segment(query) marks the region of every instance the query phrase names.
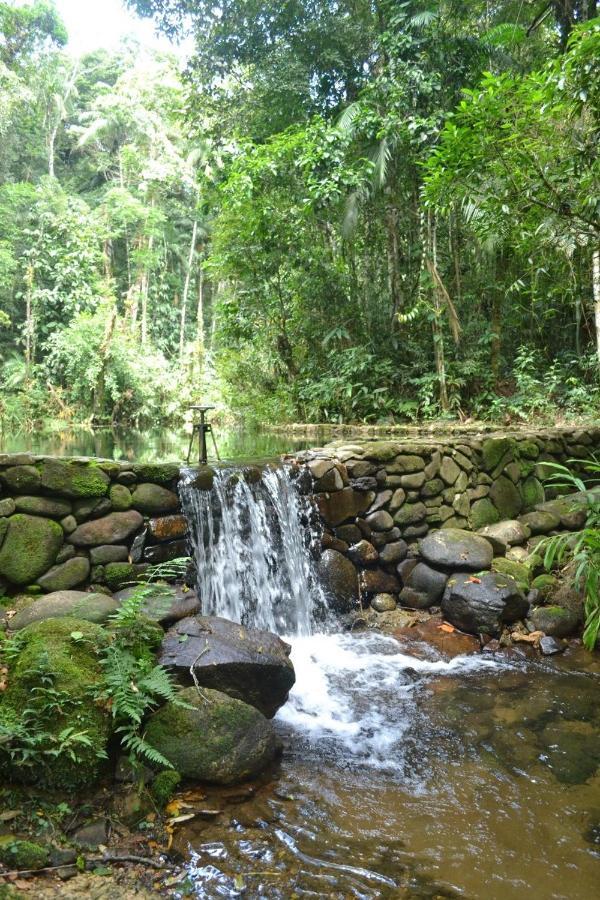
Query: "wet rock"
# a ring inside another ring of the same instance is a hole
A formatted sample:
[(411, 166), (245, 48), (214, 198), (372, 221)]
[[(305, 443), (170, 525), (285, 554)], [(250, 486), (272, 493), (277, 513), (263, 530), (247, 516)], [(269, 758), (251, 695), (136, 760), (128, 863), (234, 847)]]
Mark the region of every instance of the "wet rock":
[[(321, 546), (322, 550), (332, 549), (344, 554), (346, 553), (350, 546), (346, 542), (339, 539), (327, 532), (324, 532), (321, 539)], [(359, 536), (360, 538), (360, 531)]]
[(350, 545), (358, 543), (362, 537), (362, 533), (357, 525), (352, 524), (350, 525), (342, 525), (335, 529), (335, 534), (337, 538)]
[[(162, 584), (146, 584), (143, 589), (143, 600), (141, 611), (145, 616), (162, 625), (167, 625), (200, 613), (200, 603), (195, 591), (191, 590), (184, 591), (180, 586)], [(132, 586), (123, 589), (114, 594), (114, 600), (119, 604), (135, 594), (139, 595), (140, 587)]]
[(332, 465), (325, 474), (318, 478), (315, 482), (314, 488), (315, 492), (337, 491), (342, 489), (344, 485), (342, 478), (338, 470)]
[(39, 517), (18, 513), (8, 519), (8, 526), (0, 552), (0, 576), (3, 576), (14, 585), (23, 586), (31, 584), (54, 563), (64, 538), (63, 530), (57, 522)]
[(117, 544), (129, 537), (143, 525), (143, 517), (138, 511), (130, 510), (129, 511), (112, 513), (102, 518), (93, 520), (80, 525), (68, 538), (69, 543), (79, 546), (91, 547), (109, 544)]
[(427, 609), (431, 605), (427, 595), (413, 588), (405, 586), (400, 592), (399, 597), (399, 601), (403, 607), (414, 610)]
[[(420, 604), (418, 608), (425, 608), (438, 604), (441, 599), (447, 580), (447, 574), (434, 569), (424, 563), (419, 562), (412, 570), (405, 581), (405, 590), (410, 589), (419, 593), (425, 602)], [(405, 598), (409, 595), (401, 593), (401, 601), (405, 603)]]
[(85, 557), (74, 557), (58, 565), (56, 565), (43, 575), (38, 578), (37, 582), (43, 590), (50, 592), (67, 590), (81, 584), (86, 581), (90, 573), (90, 561)]
[[(327, 473), (334, 469), (334, 462), (330, 459), (316, 459), (308, 462), (308, 467), (314, 480), (317, 481), (321, 480)], [(371, 472), (366, 471), (362, 471), (356, 474), (371, 474)], [(366, 466), (369, 464), (363, 463), (361, 464)], [(373, 472), (375, 471), (375, 467), (373, 465)]]
[(180, 681), (189, 684), (194, 683), (189, 669), (192, 665), (198, 683), (203, 686), (213, 688), (252, 705), (271, 718), (285, 701), (295, 680), (294, 668), (289, 657), (291, 647), (271, 632), (250, 629), (222, 618), (197, 616), (184, 619), (173, 626), (165, 636), (159, 660), (160, 664), (172, 669)]
[(510, 576), (515, 579), (522, 590), (526, 593), (529, 589), (531, 578), (531, 572), (528, 566), (503, 557), (497, 557), (492, 562), (492, 567), (493, 571)]
[(322, 555), (317, 566), (318, 575), (328, 604), (334, 610), (341, 613), (349, 612), (359, 603), (357, 570), (350, 560), (335, 550), (326, 550)]
[(521, 512), (522, 504), (522, 500), (520, 492), (511, 479), (501, 474), (493, 483), (490, 489), (490, 498), (500, 515), (501, 519), (512, 519)]
[(398, 540), (384, 545), (379, 552), (380, 561), (385, 564), (391, 565), (395, 565), (401, 562), (406, 558), (408, 551), (408, 546), (405, 540)]
[(271, 723), (254, 707), (216, 690), (203, 688), (201, 695), (193, 686), (182, 691), (180, 697), (186, 707), (168, 703), (151, 717), (146, 728), (146, 740), (166, 757), (181, 775), (191, 780), (222, 784), (231, 784), (257, 776), (277, 756), (279, 744)]
[(480, 650), (480, 644), (478, 638), (455, 631), (450, 632), (441, 628), (442, 620), (433, 617), (424, 622), (413, 623), (411, 626), (403, 627), (394, 631), (394, 637), (407, 642), (422, 642), (434, 647), (446, 658), (450, 659), (460, 655), (475, 653)]
[(207, 491), (212, 490), (214, 482), (214, 470), (208, 466), (200, 466), (195, 472), (189, 483), (194, 489), (201, 491)]
[(152, 565), (170, 561), (188, 556), (187, 544), (185, 540), (176, 540), (178, 541), (165, 542), (145, 548), (143, 552), (143, 559)]
[(379, 555), (377, 551), (373, 545), (364, 539), (359, 542), (351, 546), (348, 551), (348, 556), (352, 562), (358, 565), (369, 565), (377, 562)]
[(49, 619), (71, 617), (98, 624), (106, 622), (109, 616), (118, 610), (118, 603), (111, 597), (101, 594), (80, 591), (66, 590), (60, 590), (49, 594), (36, 600), (30, 605), (16, 613), (10, 620), (10, 629), (14, 631), (20, 630), (35, 622), (45, 621)]
[(553, 722), (543, 729), (539, 737), (539, 741), (544, 751), (543, 760), (552, 771), (559, 782), (567, 784), (583, 784), (595, 774), (600, 764), (600, 750), (595, 729), (586, 723), (574, 722)]
[(545, 656), (549, 656), (562, 653), (566, 648), (566, 644), (551, 636), (546, 635), (539, 640), (539, 647), (540, 653)]
[(450, 623), (461, 630), (474, 634), (483, 633), (498, 637), (504, 624), (509, 624), (525, 617), (528, 611), (528, 603), (514, 579), (509, 576), (487, 572), (476, 578), (458, 573), (450, 576), (442, 602), (443, 615)]
[(374, 596), (371, 601), (371, 606), (376, 612), (381, 613), (395, 610), (397, 607), (397, 602), (394, 596), (388, 593), (381, 593)]
[(364, 570), (360, 572), (360, 583), (362, 591), (367, 595), (373, 595), (381, 593), (397, 593), (400, 589), (400, 584), (398, 578), (394, 575), (377, 569), (375, 570)]
[(174, 493), (166, 488), (156, 484), (150, 483), (142, 483), (137, 486), (133, 494), (132, 507), (139, 512), (151, 515), (159, 515), (178, 511), (180, 504), (178, 496)]
[(425, 560), (433, 566), (452, 571), (478, 571), (489, 569), (493, 558), (493, 550), (491, 544), (484, 538), (461, 529), (446, 528), (430, 533), (421, 541), (421, 552)]
[(371, 494), (355, 491), (351, 486), (330, 494), (321, 494), (316, 496), (316, 502), (320, 513), (326, 524), (335, 527), (363, 513), (370, 505), (374, 498)]
[(112, 511), (112, 506), (110, 502), (107, 498), (101, 498), (93, 497), (88, 499), (76, 500), (73, 505), (73, 514), (77, 523), (81, 523), (91, 519), (99, 518), (106, 515)]
[(427, 516), (427, 509), (422, 502), (412, 503), (405, 502), (403, 506), (394, 514), (394, 522), (401, 527), (412, 525), (422, 522)]
[(378, 489), (379, 483), (375, 477), (364, 477), (362, 478), (354, 479), (352, 482), (352, 488), (357, 491), (366, 492), (364, 491), (374, 492)]
[(529, 618), (535, 629), (542, 631), (547, 635), (552, 637), (563, 638), (568, 637), (577, 631), (581, 623), (580, 616), (576, 611), (559, 606), (535, 607), (530, 613)]
[(441, 478), (445, 483), (446, 485), (451, 486), (456, 482), (460, 474), (460, 469), (451, 457), (447, 456), (443, 457), (439, 473)]

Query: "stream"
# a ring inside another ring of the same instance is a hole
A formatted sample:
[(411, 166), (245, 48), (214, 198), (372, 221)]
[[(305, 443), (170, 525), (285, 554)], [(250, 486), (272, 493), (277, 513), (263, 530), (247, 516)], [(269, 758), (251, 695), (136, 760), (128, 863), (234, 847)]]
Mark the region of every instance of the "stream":
[(305, 527), (310, 515), (284, 469), (266, 469), (261, 478), (244, 479), (238, 470), (222, 469), (213, 492), (194, 491), (192, 472), (182, 488), (182, 502), (192, 523), (200, 592), (210, 612), (279, 631), (290, 643), (298, 681), (274, 722), (285, 746), (280, 763), (258, 783), (207, 791), (207, 815), (178, 832), (177, 848), (190, 859), (189, 878), (197, 898), (439, 898), (462, 897), (477, 900), (596, 900), (600, 873), (600, 660), (576, 647), (550, 662), (515, 651), (454, 656), (424, 643), (374, 631), (341, 632), (332, 618), (323, 616), (323, 599), (312, 569), (314, 535)]

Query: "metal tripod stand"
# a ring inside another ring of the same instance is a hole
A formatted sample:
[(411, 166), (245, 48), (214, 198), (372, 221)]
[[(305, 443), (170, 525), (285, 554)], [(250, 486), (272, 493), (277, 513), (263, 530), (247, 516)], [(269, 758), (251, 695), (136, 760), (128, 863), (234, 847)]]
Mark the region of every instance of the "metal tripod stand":
[(216, 457), (220, 461), (219, 453), (211, 424), (206, 421), (206, 413), (215, 407), (209, 406), (192, 406), (188, 408), (193, 412), (193, 426), (187, 456), (187, 463), (190, 463), (195, 436), (198, 435), (199, 451), (199, 465), (206, 465), (208, 456), (207, 451), (207, 434), (211, 435)]

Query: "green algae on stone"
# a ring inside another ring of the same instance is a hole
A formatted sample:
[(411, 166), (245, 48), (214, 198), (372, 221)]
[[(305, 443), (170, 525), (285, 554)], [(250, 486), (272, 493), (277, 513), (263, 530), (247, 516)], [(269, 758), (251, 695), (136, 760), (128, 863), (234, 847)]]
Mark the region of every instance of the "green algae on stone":
[(124, 485), (118, 484), (114, 484), (110, 486), (109, 497), (113, 510), (118, 511), (126, 511), (132, 506), (132, 496), (130, 490)]
[(41, 482), (40, 473), (36, 467), (31, 465), (19, 465), (8, 468), (2, 472), (2, 479), (8, 489), (11, 493), (23, 494), (32, 493), (39, 489)]
[[(33, 623), (18, 633), (18, 656), (11, 664), (11, 676), (6, 690), (0, 700), (0, 722), (8, 729), (16, 729), (12, 756), (6, 750), (6, 744), (0, 746), (0, 759), (5, 774), (12, 780), (35, 784), (39, 787), (73, 791), (89, 786), (99, 776), (111, 728), (110, 713), (93, 699), (101, 687), (104, 678), (98, 652), (106, 646), (107, 636), (101, 627), (78, 618), (66, 617)], [(18, 727), (26, 727), (30, 735), (37, 725), (42, 743), (28, 765), (20, 765), (22, 758), (13, 751), (18, 744)], [(53, 755), (67, 739), (64, 734), (66, 729), (85, 736), (86, 743), (71, 743), (74, 758), (65, 750)], [(51, 704), (53, 694), (45, 693), (44, 686), (63, 699)]]
[(231, 784), (256, 776), (274, 759), (278, 750), (278, 741), (271, 723), (254, 707), (213, 689), (203, 688), (202, 695), (193, 687), (182, 690), (178, 696), (185, 706), (168, 703), (151, 716), (146, 729), (146, 740), (169, 760), (176, 770), (187, 778), (221, 784)]
[(497, 523), (500, 519), (500, 514), (496, 508), (488, 497), (484, 497), (475, 501), (471, 506), (469, 520), (471, 528), (475, 531), (487, 525)]
[(38, 870), (43, 868), (49, 863), (49, 852), (47, 848), (31, 841), (17, 839), (11, 834), (0, 837), (0, 863), (10, 870)]
[(144, 463), (135, 465), (131, 468), (139, 481), (145, 481), (157, 484), (169, 484), (179, 478), (180, 472), (180, 468), (179, 464), (173, 463), (158, 463), (156, 464)]
[(577, 611), (560, 606), (555, 605), (553, 606), (537, 607), (531, 611), (529, 618), (537, 630), (541, 630), (547, 635), (559, 638), (569, 637), (576, 632), (581, 623), (580, 617)]
[(9, 519), (9, 526), (0, 553), (0, 574), (7, 578), (12, 584), (22, 586), (34, 583), (36, 579), (51, 567), (63, 542), (63, 530), (57, 522), (39, 517), (17, 513)]
[(540, 481), (535, 476), (529, 476), (522, 482), (520, 487), (524, 510), (533, 510), (539, 504), (544, 502), (545, 498), (545, 493), (544, 488)]
[(114, 591), (136, 582), (139, 582), (144, 573), (149, 567), (144, 564), (133, 564), (126, 562), (110, 562), (104, 566), (104, 578), (110, 589)]
[(171, 799), (182, 779), (180, 773), (172, 769), (167, 769), (157, 774), (152, 781), (150, 787), (150, 793), (160, 808), (163, 808)]
[(72, 511), (70, 502), (63, 499), (35, 496), (20, 496), (15, 499), (15, 507), (18, 512), (44, 517), (61, 519), (69, 515)]
[(41, 472), (42, 486), (49, 492), (72, 498), (82, 498), (101, 497), (106, 495), (110, 481), (109, 477), (99, 466), (96, 461), (90, 460), (83, 461), (77, 460), (47, 459), (42, 463)]
[(500, 475), (492, 484), (489, 497), (498, 511), (501, 519), (513, 519), (518, 515), (522, 507), (522, 500), (520, 492), (514, 483), (508, 477)]
[(482, 451), (483, 468), (489, 472), (493, 471), (505, 457), (508, 463), (510, 455), (511, 459), (515, 443), (513, 439), (505, 437), (503, 438), (488, 438), (483, 442)]
[(534, 578), (531, 584), (531, 587), (539, 591), (540, 595), (543, 599), (548, 599), (557, 588), (559, 583), (557, 577), (551, 574), (542, 574)]
[(530, 569), (527, 565), (501, 557), (495, 557), (492, 562), (492, 570), (504, 575), (509, 575), (516, 581), (519, 586), (528, 590), (531, 578), (531, 573)]

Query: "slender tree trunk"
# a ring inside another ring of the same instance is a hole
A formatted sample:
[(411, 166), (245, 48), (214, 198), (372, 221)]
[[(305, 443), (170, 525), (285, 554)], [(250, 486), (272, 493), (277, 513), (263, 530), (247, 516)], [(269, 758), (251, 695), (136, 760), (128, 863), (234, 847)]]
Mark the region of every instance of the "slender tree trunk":
[(29, 380), (31, 376), (31, 368), (33, 360), (33, 351), (34, 325), (32, 298), (33, 288), (33, 267), (29, 266), (26, 273), (26, 289), (25, 336), (26, 379)]
[(204, 366), (205, 346), (204, 302), (205, 279), (203, 270), (200, 267), (198, 282), (198, 298), (196, 322), (196, 352), (199, 374), (202, 375)]
[(116, 306), (112, 305), (107, 319), (103, 341), (99, 351), (100, 361), (100, 369), (97, 380), (93, 398), (93, 421), (96, 422), (102, 421), (106, 396), (106, 372), (107, 370), (111, 344), (116, 324), (117, 314)]
[(154, 244), (154, 235), (151, 234), (148, 239), (148, 262), (143, 274), (141, 294), (141, 325), (140, 338), (142, 347), (146, 345), (148, 337), (148, 304), (150, 276), (150, 260)]
[[(443, 412), (448, 412), (449, 406), (445, 361), (445, 357), (442, 322), (442, 307), (438, 290), (434, 283), (432, 290), (434, 309), (434, 318), (432, 323), (434, 356), (439, 385), (440, 406)], [(435, 223), (431, 224), (431, 214), (429, 214), (428, 227), (432, 256), (433, 267), (437, 272), (437, 228)]]
[(180, 365), (183, 365), (183, 361), (185, 341), (185, 333), (186, 317), (193, 262), (197, 236), (198, 223), (195, 218), (193, 225), (192, 234), (186, 268), (184, 286), (183, 290), (180, 323), (179, 356)]
[(70, 77), (65, 89), (64, 95), (58, 99), (56, 117), (48, 135), (48, 171), (51, 178), (55, 178), (55, 155), (56, 141), (60, 126), (64, 119), (66, 114), (66, 104), (74, 88), (79, 69), (79, 62), (75, 62)]
[(593, 251), (592, 260), (592, 280), (594, 307), (594, 312), (596, 339), (596, 349), (599, 367), (600, 369), (600, 248)]

